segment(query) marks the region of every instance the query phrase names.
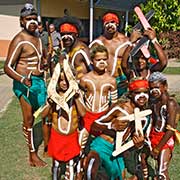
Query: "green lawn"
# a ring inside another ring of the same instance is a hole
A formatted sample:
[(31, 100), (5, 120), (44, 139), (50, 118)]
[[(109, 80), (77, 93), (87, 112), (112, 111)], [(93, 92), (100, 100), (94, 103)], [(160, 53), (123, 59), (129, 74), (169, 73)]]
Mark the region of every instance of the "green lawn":
[[(16, 97), (10, 104), (7, 109), (0, 118), (0, 127), (1, 131), (0, 138), (0, 160), (1, 158), (0, 167), (0, 179), (3, 180), (51, 180), (51, 158), (43, 159), (48, 163), (48, 167), (42, 168), (36, 168), (28, 166), (28, 153), (24, 138), (21, 130), (22, 126), (22, 118), (21, 111)], [(170, 174), (171, 180), (180, 180), (180, 146), (176, 145), (173, 157), (170, 168)], [(39, 134), (37, 141), (41, 142), (41, 131), (39, 122), (36, 122), (36, 129)], [(42, 158), (42, 144), (39, 149), (39, 154)], [(180, 130), (180, 123), (179, 128)]]
[(180, 74), (180, 67), (166, 67), (163, 72), (163, 73), (168, 74)]
[[(38, 168), (30, 167), (28, 164), (28, 153), (27, 148), (24, 137), (22, 133), (22, 116), (19, 104), (16, 98), (15, 98), (10, 105), (9, 105), (7, 110), (1, 118), (0, 116), (0, 127), (1, 131), (0, 140), (0, 160), (1, 158), (0, 167), (0, 179), (3, 180), (50, 180), (51, 178), (51, 159), (44, 159), (48, 164), (50, 166), (43, 168)], [(40, 146), (39, 153), (40, 157), (42, 157), (42, 146)], [(40, 131), (38, 132), (41, 132), (41, 128)]]

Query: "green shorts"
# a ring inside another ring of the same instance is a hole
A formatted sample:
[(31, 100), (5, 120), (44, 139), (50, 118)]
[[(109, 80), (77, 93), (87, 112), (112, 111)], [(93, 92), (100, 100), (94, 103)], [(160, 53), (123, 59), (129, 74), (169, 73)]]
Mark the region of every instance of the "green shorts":
[[(23, 84), (18, 81), (14, 80), (13, 83), (13, 90), (16, 96), (20, 99), (21, 96), (31, 105), (34, 111), (35, 111), (41, 106), (45, 104), (47, 95), (47, 89), (43, 77), (35, 76), (32, 75), (31, 78), (31, 82), (32, 84), (30, 88)], [(29, 91), (29, 95), (27, 98), (28, 90)]]
[(100, 137), (96, 137), (93, 141), (90, 146), (90, 149), (97, 152), (98, 153), (101, 160), (101, 164), (105, 169), (108, 175), (111, 179), (114, 179), (118, 177), (122, 180), (122, 173), (125, 168), (124, 163), (123, 157), (119, 156), (115, 157), (112, 156), (112, 152), (114, 151), (114, 145), (112, 144)]

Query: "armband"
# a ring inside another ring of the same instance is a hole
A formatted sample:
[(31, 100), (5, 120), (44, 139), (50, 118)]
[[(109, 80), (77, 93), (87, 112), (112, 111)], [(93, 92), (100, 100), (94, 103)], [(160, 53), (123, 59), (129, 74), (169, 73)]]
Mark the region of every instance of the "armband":
[(144, 146), (144, 144), (139, 147), (138, 148), (139, 150), (143, 148)]
[(108, 130), (109, 129), (112, 129), (111, 124), (113, 123), (109, 122), (107, 125)]
[(22, 84), (24, 82), (25, 78), (24, 76), (23, 76), (20, 81)]
[(156, 37), (150, 41), (154, 44), (157, 43), (158, 45), (158, 41)]
[(130, 42), (129, 41), (128, 46), (132, 47), (134, 45), (132, 44), (134, 43)]

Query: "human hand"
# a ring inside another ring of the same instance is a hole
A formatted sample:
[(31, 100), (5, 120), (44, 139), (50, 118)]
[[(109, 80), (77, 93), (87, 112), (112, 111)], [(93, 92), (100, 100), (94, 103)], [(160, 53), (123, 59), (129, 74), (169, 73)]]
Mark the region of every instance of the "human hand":
[(153, 148), (151, 152), (151, 156), (155, 159), (159, 159), (158, 158), (160, 152), (159, 148), (155, 147), (156, 148)]
[(154, 29), (152, 28), (148, 28), (148, 29), (144, 31), (144, 35), (148, 36), (149, 39), (152, 40), (155, 38), (156, 38), (156, 33)]
[(128, 120), (119, 120), (115, 118), (112, 120), (111, 127), (111, 128), (115, 130), (116, 131), (124, 131), (127, 126), (128, 126), (129, 122)]
[(29, 87), (31, 86), (31, 79), (26, 77), (25, 76), (22, 82), (23, 84)]
[(140, 31), (138, 30), (133, 30), (133, 31), (130, 36), (130, 41), (133, 43), (135, 43), (138, 39), (142, 37), (142, 35)]
[(144, 144), (144, 139), (145, 141), (144, 137), (138, 129), (138, 134), (134, 133), (133, 136), (133, 138), (132, 139), (136, 148), (141, 148)]

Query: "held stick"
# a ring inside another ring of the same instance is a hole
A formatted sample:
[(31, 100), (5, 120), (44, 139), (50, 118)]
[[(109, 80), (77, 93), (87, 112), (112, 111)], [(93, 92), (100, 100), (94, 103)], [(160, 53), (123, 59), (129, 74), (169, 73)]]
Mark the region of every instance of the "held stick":
[[(29, 88), (28, 86), (27, 93), (27, 97), (29, 97), (30, 86)], [(29, 78), (27, 79), (30, 79), (32, 72), (31, 70), (30, 72), (27, 77)]]

